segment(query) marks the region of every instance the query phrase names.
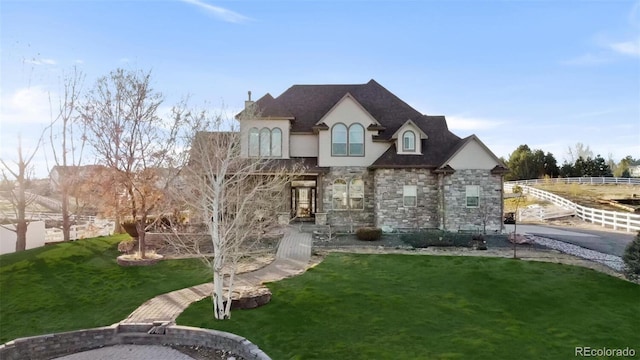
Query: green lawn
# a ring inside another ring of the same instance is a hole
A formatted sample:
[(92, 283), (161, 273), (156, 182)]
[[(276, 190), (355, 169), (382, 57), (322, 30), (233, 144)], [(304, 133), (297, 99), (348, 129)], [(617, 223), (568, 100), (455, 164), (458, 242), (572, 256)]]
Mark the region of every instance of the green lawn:
[(584, 268), (554, 264), (494, 258), (394, 255), (372, 255), (332, 254), (322, 263), (301, 276), (269, 284), (274, 296), (271, 303), (258, 309), (233, 312), (230, 321), (212, 321), (210, 299), (191, 305), (178, 320), (179, 324), (224, 330), (244, 336), (256, 344), (274, 359), (563, 359), (574, 358), (574, 346), (616, 348), (635, 347), (636, 355), (640, 354), (640, 286)]
[(116, 262), (118, 242), (129, 235), (120, 235), (59, 244), (7, 255), (0, 256), (0, 343), (19, 337), (109, 325), (122, 320), (145, 301), (157, 295), (208, 281), (212, 278), (199, 259), (163, 261), (151, 267), (120, 267)]

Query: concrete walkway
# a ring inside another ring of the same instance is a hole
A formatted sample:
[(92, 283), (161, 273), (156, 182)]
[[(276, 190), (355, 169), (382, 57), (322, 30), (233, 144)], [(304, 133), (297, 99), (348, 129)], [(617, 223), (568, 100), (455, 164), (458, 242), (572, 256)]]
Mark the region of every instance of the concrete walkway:
[[(312, 239), (311, 234), (298, 232), (295, 228), (290, 226), (286, 229), (285, 233), (278, 246), (275, 260), (270, 264), (256, 271), (236, 275), (234, 286), (246, 286), (257, 285), (267, 282), (277, 281), (304, 272), (309, 262), (311, 255)], [(192, 303), (203, 299), (212, 295), (213, 289), (212, 281), (203, 284), (167, 293), (154, 297), (143, 304), (127, 317), (121, 323), (148, 323), (156, 321), (169, 322), (174, 322), (179, 315)]]

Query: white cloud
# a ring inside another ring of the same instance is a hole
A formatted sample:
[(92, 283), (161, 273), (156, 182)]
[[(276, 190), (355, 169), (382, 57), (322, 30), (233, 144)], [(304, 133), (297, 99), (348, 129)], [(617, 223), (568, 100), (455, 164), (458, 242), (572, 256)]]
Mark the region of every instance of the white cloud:
[(25, 60), (25, 62), (30, 64), (37, 65), (56, 65), (57, 63), (55, 60), (51, 59), (41, 59), (31, 58), (33, 59), (29, 59)]
[(454, 130), (483, 130), (497, 127), (503, 123), (502, 121), (490, 120), (486, 119), (476, 118), (461, 116), (457, 116), (447, 116), (447, 121), (449, 129)]
[(32, 87), (19, 89), (13, 93), (3, 96), (0, 100), (0, 115), (3, 125), (12, 124), (46, 124), (50, 122), (49, 92), (45, 90), (42, 86), (34, 86)]
[(216, 17), (224, 21), (234, 23), (241, 23), (249, 20), (249, 18), (243, 15), (227, 9), (220, 7), (208, 4), (202, 1), (198, 0), (180, 0), (182, 1), (196, 6), (206, 11)]
[(640, 39), (634, 41), (634, 40), (622, 42), (618, 42), (609, 44), (610, 49), (620, 54), (626, 55), (630, 55), (636, 57), (640, 57)]

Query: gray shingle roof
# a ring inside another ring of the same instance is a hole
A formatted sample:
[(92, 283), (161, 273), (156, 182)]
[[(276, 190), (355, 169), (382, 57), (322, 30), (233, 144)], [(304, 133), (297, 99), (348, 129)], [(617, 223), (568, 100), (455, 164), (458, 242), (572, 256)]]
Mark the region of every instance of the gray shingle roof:
[[(327, 85), (293, 85), (278, 97), (274, 98), (268, 93), (256, 102), (257, 110), (261, 118), (291, 118), (292, 132), (311, 132), (315, 129), (326, 129), (326, 124), (316, 125), (338, 101), (348, 93), (357, 101), (381, 124), (373, 128), (381, 130), (379, 134), (374, 137), (374, 141), (390, 141), (393, 134), (408, 120), (412, 120), (429, 138), (422, 140), (422, 155), (399, 155), (394, 144), (370, 166), (373, 168), (406, 167), (439, 168), (461, 146), (465, 143), (463, 139), (450, 132), (444, 116), (432, 116), (424, 115), (407, 104), (374, 80), (371, 80), (365, 84)], [(236, 117), (241, 118), (242, 112)]]

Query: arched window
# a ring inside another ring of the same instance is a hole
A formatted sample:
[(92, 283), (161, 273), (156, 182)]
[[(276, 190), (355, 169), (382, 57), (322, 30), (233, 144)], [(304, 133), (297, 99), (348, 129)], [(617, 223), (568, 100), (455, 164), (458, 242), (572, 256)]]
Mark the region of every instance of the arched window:
[(351, 179), (349, 186), (349, 205), (350, 209), (360, 209), (360, 210), (364, 209), (364, 182), (360, 179)]
[(348, 207), (347, 198), (348, 200), (347, 193), (347, 184), (345, 180), (341, 179), (336, 179), (333, 184), (332, 194), (333, 210), (346, 210)]
[(403, 137), (403, 143), (402, 147), (403, 151), (409, 152), (413, 152), (416, 151), (415, 142), (415, 135), (413, 131), (408, 130), (404, 132)]
[(248, 150), (248, 155), (251, 157), (255, 157), (259, 156), (259, 133), (258, 129), (254, 127), (249, 130), (248, 137), (249, 145)]
[(343, 124), (335, 124), (332, 129), (332, 156), (344, 156), (348, 155), (347, 150), (347, 127)]
[(281, 157), (282, 155), (282, 132), (279, 128), (275, 128), (271, 130), (271, 156), (276, 157)]
[(268, 128), (264, 128), (262, 129), (261, 129), (259, 134), (260, 150), (260, 156), (270, 156), (271, 150), (271, 132)]
[(362, 125), (355, 123), (357, 124), (352, 124), (349, 128), (348, 140), (349, 146), (349, 156), (364, 156), (364, 128)]

